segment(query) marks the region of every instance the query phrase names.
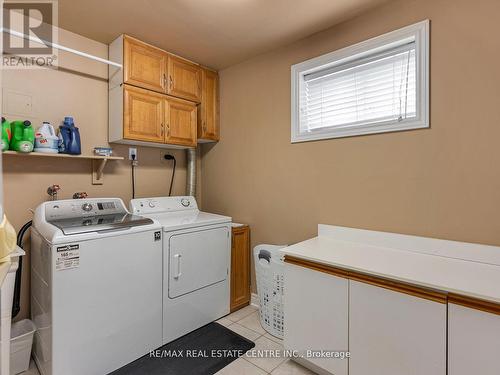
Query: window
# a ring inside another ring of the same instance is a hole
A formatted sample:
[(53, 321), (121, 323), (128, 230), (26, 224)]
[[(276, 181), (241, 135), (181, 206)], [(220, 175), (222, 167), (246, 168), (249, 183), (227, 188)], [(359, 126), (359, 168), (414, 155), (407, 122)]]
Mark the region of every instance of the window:
[(292, 66), (292, 124), (291, 141), (297, 142), (412, 129), (429, 127), (428, 112), (428, 40), (429, 21), (424, 21), (369, 40)]

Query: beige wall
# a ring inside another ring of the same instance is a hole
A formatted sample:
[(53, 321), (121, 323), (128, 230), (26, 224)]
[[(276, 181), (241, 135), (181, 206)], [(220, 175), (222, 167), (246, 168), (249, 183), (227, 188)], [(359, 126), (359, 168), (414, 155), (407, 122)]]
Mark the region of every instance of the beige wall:
[[(60, 53), (60, 66), (71, 71), (36, 70), (6, 71), (3, 75), (3, 115), (10, 119), (30, 119), (36, 127), (44, 120), (51, 121), (54, 126), (59, 125), (65, 115), (73, 115), (81, 134), (83, 153), (90, 154), (95, 146), (107, 145), (108, 106), (107, 101), (107, 66), (99, 63), (64, 53)], [(60, 184), (62, 188), (59, 199), (70, 199), (75, 191), (85, 191), (92, 197), (116, 196), (122, 198), (127, 204), (131, 197), (131, 174), (129, 161), (109, 162), (105, 170), (104, 185), (91, 185), (91, 161), (48, 158), (33, 158), (3, 155), (5, 212), (17, 230), (32, 217), (29, 211), (48, 198), (46, 190), (49, 185)], [(167, 195), (171, 173), (171, 162), (160, 162), (161, 149), (138, 147), (139, 164), (136, 176), (136, 193), (138, 197)], [(103, 57), (107, 58), (107, 46), (62, 30), (59, 36), (60, 43)], [(15, 113), (19, 108), (12, 108), (6, 99), (8, 91), (31, 95), (33, 104), (31, 116)], [(178, 195), (185, 193), (185, 156), (183, 151), (170, 151), (178, 160), (178, 167), (174, 183), (173, 194)], [(18, 319), (29, 315), (29, 250), (23, 275), (22, 309)], [(128, 147), (115, 145), (115, 151), (119, 155), (128, 157)]]
[[(322, 223), (490, 244), (500, 245), (500, 150), (500, 88), (500, 39), (496, 37), (500, 20), (500, 2), (495, 0), (415, 0), (411, 1), (395, 1), (333, 28), (288, 46), (257, 57), (221, 71), (221, 142), (214, 147), (204, 147), (202, 162), (204, 209), (230, 215), (236, 220), (250, 224), (252, 229), (252, 246), (261, 243), (294, 243), (315, 235), (317, 223)], [(294, 144), (290, 144), (290, 65), (422, 20), (431, 19), (431, 129)]]
[[(203, 209), (230, 215), (237, 221), (249, 223), (252, 228), (252, 246), (261, 243), (293, 243), (315, 235), (317, 222), (500, 245), (500, 227), (497, 210), (500, 205), (500, 155), (497, 144), (500, 138), (499, 83), (500, 40), (496, 38), (500, 11), (500, 2), (493, 0), (470, 1), (466, 0), (395, 1), (324, 32), (221, 71), (221, 141), (216, 145), (203, 145), (202, 172)], [(290, 65), (427, 18), (431, 19), (431, 129), (294, 144), (290, 144)], [(82, 134), (83, 149), (87, 154), (94, 146), (107, 144), (107, 97), (106, 66), (61, 53), (61, 66), (73, 71), (13, 71), (4, 73), (2, 88), (31, 95), (33, 99), (33, 113), (28, 118), (38, 125), (43, 119), (58, 124), (68, 113), (74, 116)], [(32, 217), (28, 210), (46, 199), (46, 187), (57, 182), (62, 185), (61, 198), (70, 198), (74, 191), (86, 191), (92, 196), (118, 196), (128, 201), (131, 195), (130, 168), (127, 161), (110, 163), (106, 168), (105, 183), (101, 186), (91, 185), (90, 161), (27, 158), (4, 156), (5, 211), (17, 229)], [(160, 149), (140, 147), (137, 175), (137, 196), (166, 195), (171, 171), (170, 165), (160, 163)], [(107, 53), (105, 45), (62, 31), (59, 42), (105, 57)], [(173, 194), (183, 194), (185, 185), (185, 160), (183, 151), (173, 151), (179, 162)], [(29, 272), (23, 272), (22, 317), (27, 316), (29, 307)], [(126, 155), (128, 147), (116, 146), (117, 154)], [(6, 112), (8, 119), (28, 117)], [(25, 269), (29, 269), (29, 253)]]

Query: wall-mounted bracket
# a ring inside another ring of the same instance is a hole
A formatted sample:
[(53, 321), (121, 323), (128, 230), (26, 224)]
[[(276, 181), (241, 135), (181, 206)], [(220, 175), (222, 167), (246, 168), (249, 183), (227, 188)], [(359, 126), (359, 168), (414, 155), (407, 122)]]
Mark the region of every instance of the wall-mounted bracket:
[(92, 159), (92, 184), (95, 185), (102, 185), (103, 183), (103, 171), (108, 159)]

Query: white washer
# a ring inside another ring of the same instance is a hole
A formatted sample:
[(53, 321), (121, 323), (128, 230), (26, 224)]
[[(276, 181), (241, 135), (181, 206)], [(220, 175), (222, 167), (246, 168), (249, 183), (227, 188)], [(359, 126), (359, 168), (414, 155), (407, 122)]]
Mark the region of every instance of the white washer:
[(229, 283), (231, 236), (231, 218), (199, 211), (194, 197), (186, 196), (182, 197), (167, 197), (136, 199), (131, 201), (130, 209), (133, 213), (156, 219), (163, 227), (163, 344), (170, 342), (229, 313)]
[(162, 257), (161, 226), (153, 220), (129, 214), (120, 198), (102, 199), (68, 200), (45, 202), (36, 209), (33, 220), (31, 254), (31, 308), (32, 318), (37, 328), (33, 354), (42, 375), (102, 375), (111, 372), (161, 346), (162, 342)]

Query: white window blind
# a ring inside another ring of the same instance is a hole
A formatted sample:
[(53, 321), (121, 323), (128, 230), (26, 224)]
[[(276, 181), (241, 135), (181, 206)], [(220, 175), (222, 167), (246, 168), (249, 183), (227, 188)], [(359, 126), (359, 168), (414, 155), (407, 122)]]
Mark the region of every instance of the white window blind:
[(311, 131), (317, 129), (335, 127), (353, 127), (369, 123), (375, 123), (389, 121), (402, 121), (416, 116), (416, 95), (415, 52), (414, 43), (403, 49), (398, 49), (332, 69), (328, 69), (304, 76), (303, 97), (301, 101), (301, 131)]
[(353, 49), (353, 55), (346, 54), (344, 50), (310, 60), (292, 67), (292, 78), (296, 79), (292, 88), (292, 141), (301, 141), (415, 128), (428, 127), (427, 100), (427, 50), (426, 39), (419, 32), (427, 31), (427, 26), (425, 22), (403, 29), (404, 33), (395, 32), (394, 40), (388, 37), (391, 33), (384, 35), (380, 43), (376, 38), (367, 42), (364, 50), (358, 46), (348, 47)]

